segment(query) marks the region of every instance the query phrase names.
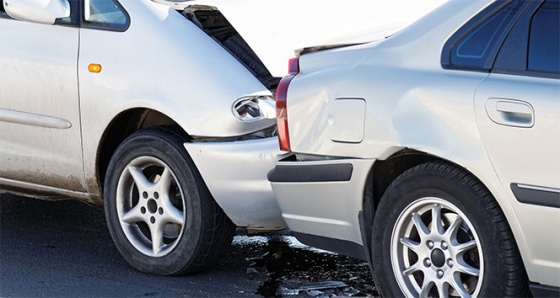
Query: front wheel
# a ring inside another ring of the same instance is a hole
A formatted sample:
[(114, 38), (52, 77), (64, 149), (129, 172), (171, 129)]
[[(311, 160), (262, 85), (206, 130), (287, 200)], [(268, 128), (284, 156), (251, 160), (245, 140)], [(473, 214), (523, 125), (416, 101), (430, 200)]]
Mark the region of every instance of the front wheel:
[(165, 127), (142, 130), (132, 135), (119, 146), (111, 159), (105, 180), (104, 197), (106, 218), (111, 235), (120, 253), (132, 266), (141, 271), (161, 275), (175, 275), (199, 271), (215, 262), (224, 249), (231, 243), (235, 227), (212, 198), (189, 156), (183, 147), (184, 138), (176, 130)]
[(374, 277), (384, 296), (391, 297), (404, 295), (408, 297), (499, 297), (510, 296), (517, 297), (526, 296), (528, 292), (528, 283), (521, 259), (511, 231), (504, 216), (495, 200), (482, 184), (467, 173), (457, 167), (439, 162), (434, 162), (417, 166), (405, 172), (394, 181), (382, 197), (374, 220), (372, 244), (372, 258), (374, 266)]

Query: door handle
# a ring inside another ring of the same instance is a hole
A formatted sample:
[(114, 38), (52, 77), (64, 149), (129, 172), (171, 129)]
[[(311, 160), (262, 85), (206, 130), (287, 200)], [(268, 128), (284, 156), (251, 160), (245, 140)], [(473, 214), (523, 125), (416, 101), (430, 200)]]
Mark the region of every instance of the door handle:
[(526, 128), (534, 127), (534, 108), (527, 102), (519, 100), (499, 98), (489, 98), (486, 103), (486, 111), (489, 118), (494, 122), (501, 125)]

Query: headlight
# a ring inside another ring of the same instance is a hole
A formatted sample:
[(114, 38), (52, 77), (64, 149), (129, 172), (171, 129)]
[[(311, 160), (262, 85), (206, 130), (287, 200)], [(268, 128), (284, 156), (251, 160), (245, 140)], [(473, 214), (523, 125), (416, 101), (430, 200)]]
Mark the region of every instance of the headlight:
[(275, 101), (272, 96), (266, 96), (260, 95), (258, 96), (249, 96), (240, 98), (235, 101), (232, 107), (232, 112), (237, 119), (244, 122), (251, 122), (258, 121), (264, 119), (275, 119), (276, 115), (275, 106)]

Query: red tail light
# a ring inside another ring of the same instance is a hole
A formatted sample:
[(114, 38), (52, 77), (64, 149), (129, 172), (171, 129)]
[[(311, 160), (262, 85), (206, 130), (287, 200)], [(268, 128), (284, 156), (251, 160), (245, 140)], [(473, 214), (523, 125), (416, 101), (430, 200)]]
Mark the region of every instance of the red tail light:
[(289, 60), (289, 64), (288, 75), (282, 78), (282, 79), (278, 85), (276, 95), (276, 111), (277, 123), (278, 135), (280, 150), (287, 151), (291, 151), (289, 136), (288, 126), (287, 109), (287, 94), (289, 85), (291, 81), (299, 72), (299, 58), (293, 58)]

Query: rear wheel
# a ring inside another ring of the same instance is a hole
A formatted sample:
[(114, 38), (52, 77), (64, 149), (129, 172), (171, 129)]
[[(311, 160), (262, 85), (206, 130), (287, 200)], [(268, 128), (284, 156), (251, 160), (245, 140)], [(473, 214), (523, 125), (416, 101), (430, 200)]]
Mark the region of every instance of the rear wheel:
[(161, 275), (175, 275), (198, 271), (214, 263), (223, 250), (231, 243), (235, 227), (212, 198), (183, 146), (184, 139), (181, 134), (170, 128), (151, 128), (133, 134), (120, 145), (111, 159), (106, 176), (104, 193), (106, 218), (113, 239), (121, 254), (132, 266), (141, 271)]
[(520, 297), (528, 294), (528, 283), (525, 271), (511, 231), (504, 216), (496, 202), (483, 185), (467, 173), (454, 166), (438, 162), (434, 162), (418, 166), (407, 171), (395, 180), (384, 194), (376, 212), (373, 230), (372, 257), (374, 264), (374, 276), (384, 296), (390, 297), (404, 295), (410, 297), (474, 297), (481, 296), (498, 297), (509, 296)]

